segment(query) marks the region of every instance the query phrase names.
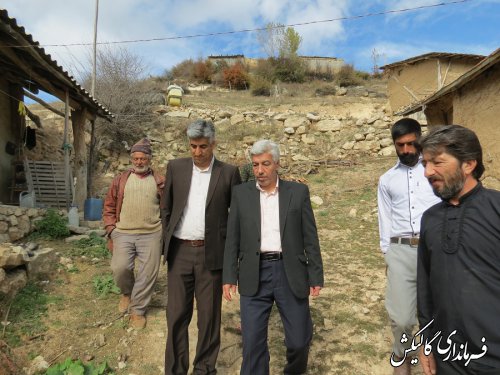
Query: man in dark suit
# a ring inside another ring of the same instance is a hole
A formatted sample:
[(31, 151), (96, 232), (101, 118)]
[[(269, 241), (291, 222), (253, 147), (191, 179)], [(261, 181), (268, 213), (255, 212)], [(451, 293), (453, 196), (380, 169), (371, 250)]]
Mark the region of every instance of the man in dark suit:
[(323, 285), (323, 268), (316, 226), (307, 186), (299, 183), (284, 181), (278, 178), (279, 158), (279, 146), (268, 140), (260, 140), (254, 144), (250, 152), (257, 182), (250, 182), (237, 186), (233, 192), (224, 259), (223, 278), (224, 298), (230, 301), (238, 283), (239, 289), (242, 326), (243, 350), (242, 375), (269, 375), (269, 354), (267, 342), (267, 326), (272, 305), (276, 302), (284, 326), (287, 363), (284, 374), (300, 374), (306, 372), (309, 348), (312, 337), (312, 325), (308, 296), (318, 296)]
[(198, 339), (193, 374), (216, 374), (215, 366), (220, 344), (220, 328), (221, 314), (223, 257), (229, 208), (233, 186), (240, 183), (240, 175), (237, 167), (229, 165), (215, 159), (213, 152), (216, 146), (214, 125), (211, 121), (198, 120), (188, 125), (187, 132), (192, 158), (183, 158), (170, 161), (167, 166), (166, 183), (160, 206), (162, 215), (164, 239), (163, 256), (168, 265), (167, 340), (165, 356), (165, 375), (187, 374), (189, 367), (189, 347), (188, 328), (193, 312), (193, 299), (196, 298), (198, 314)]

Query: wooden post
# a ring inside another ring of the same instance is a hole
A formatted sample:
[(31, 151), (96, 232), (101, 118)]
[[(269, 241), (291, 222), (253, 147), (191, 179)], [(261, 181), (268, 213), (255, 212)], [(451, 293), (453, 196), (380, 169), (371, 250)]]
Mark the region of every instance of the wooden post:
[(84, 202), (87, 196), (87, 171), (88, 173), (87, 164), (87, 150), (85, 140), (85, 124), (87, 116), (87, 109), (73, 110), (72, 113), (73, 145), (74, 151), (74, 177), (76, 177), (77, 181), (74, 194), (74, 203), (78, 206), (80, 211), (82, 211), (84, 207)]
[(69, 117), (70, 106), (69, 103), (69, 92), (66, 88), (65, 95), (65, 118), (64, 125), (63, 142), (62, 146), (64, 154), (64, 166), (65, 164), (64, 173), (66, 185), (66, 194), (67, 210), (69, 210), (71, 202), (71, 199), (69, 199), (70, 192), (73, 185), (73, 181), (70, 181), (70, 170), (69, 147), (68, 139)]

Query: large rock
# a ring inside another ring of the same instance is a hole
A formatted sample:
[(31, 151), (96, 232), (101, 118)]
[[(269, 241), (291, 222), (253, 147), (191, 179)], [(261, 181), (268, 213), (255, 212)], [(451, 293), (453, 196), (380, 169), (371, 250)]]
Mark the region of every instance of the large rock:
[(284, 133), (287, 134), (291, 135), (295, 133), (295, 129), (291, 127), (285, 127), (284, 129)]
[(30, 257), (27, 266), (29, 280), (36, 279), (47, 279), (54, 275), (57, 266), (59, 262), (59, 257), (54, 249), (50, 248), (44, 248), (33, 252), (33, 257)]
[(349, 141), (345, 143), (344, 143), (341, 148), (345, 150), (352, 150), (354, 146), (357, 143), (354, 141)]
[(0, 284), (0, 293), (7, 294), (14, 294), (25, 286), (28, 280), (27, 275), (25, 269), (18, 268), (8, 272), (7, 271), (4, 280)]
[(333, 120), (323, 120), (319, 121), (316, 125), (316, 129), (319, 131), (323, 132), (332, 131), (339, 131), (342, 129), (342, 125), (340, 121), (336, 119), (331, 119)]
[(380, 142), (381, 147), (384, 148), (391, 146), (391, 147), (393, 146), (393, 142), (392, 139), (388, 138), (383, 138), (385, 139), (381, 139)]
[(315, 144), (316, 141), (314, 135), (310, 134), (303, 134), (301, 137), (302, 142), (306, 143), (307, 144), (311, 145)]
[(311, 113), (307, 113), (306, 118), (311, 121), (316, 122), (321, 120), (321, 116), (317, 115), (319, 114), (313, 113), (309, 112)]
[(180, 118), (189, 118), (190, 116), (190, 112), (186, 111), (174, 111), (166, 113), (168, 114), (165, 115), (169, 117)]
[(284, 126), (287, 127), (291, 127), (295, 129), (299, 128), (301, 126), (305, 126), (309, 125), (309, 121), (305, 118), (300, 116), (294, 116), (287, 118), (284, 123)]
[(245, 122), (245, 116), (241, 114), (236, 114), (231, 117), (231, 124), (233, 125), (237, 125), (242, 123)]
[(383, 156), (388, 156), (395, 155), (395, 150), (393, 146), (391, 145), (392, 146), (385, 147), (381, 149), (378, 153), (378, 155)]
[(7, 269), (15, 268), (25, 264), (25, 251), (22, 247), (18, 246), (11, 246), (3, 244), (0, 247), (0, 267)]

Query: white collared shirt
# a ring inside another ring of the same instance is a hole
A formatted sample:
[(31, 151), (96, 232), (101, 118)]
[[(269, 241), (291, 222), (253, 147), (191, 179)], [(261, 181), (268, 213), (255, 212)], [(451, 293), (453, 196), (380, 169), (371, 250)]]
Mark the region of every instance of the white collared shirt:
[(205, 210), (209, 184), (215, 158), (213, 157), (209, 167), (203, 170), (199, 169), (193, 162), (193, 167), (192, 176), (189, 193), (186, 205), (184, 208), (182, 216), (173, 234), (177, 238), (189, 240), (204, 240), (205, 236)]
[(256, 184), (257, 188), (260, 192), (261, 224), (261, 252), (282, 252), (281, 243), (279, 213), (279, 179), (277, 179), (276, 186), (272, 192), (267, 192), (262, 189), (257, 182)]
[(398, 160), (397, 164), (382, 175), (379, 181), (378, 192), (378, 213), (380, 240), (380, 248), (384, 254), (389, 249), (391, 237), (407, 237), (418, 236), (420, 232), (420, 223), (422, 215), (428, 208), (441, 201), (433, 192), (431, 187), (427, 179), (424, 175), (424, 169), (421, 157), (415, 166), (409, 167), (403, 164)]

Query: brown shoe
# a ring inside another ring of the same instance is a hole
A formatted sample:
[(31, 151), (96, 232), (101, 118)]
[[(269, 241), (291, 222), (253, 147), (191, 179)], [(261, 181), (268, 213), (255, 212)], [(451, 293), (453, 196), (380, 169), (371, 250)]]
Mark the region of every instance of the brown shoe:
[(407, 359), (402, 365), (398, 367), (395, 367), (394, 370), (393, 374), (396, 375), (411, 375), (411, 366), (410, 359)]
[(142, 315), (131, 314), (130, 317), (129, 323), (129, 327), (133, 328), (134, 329), (141, 329), (145, 328), (146, 324), (146, 317)]
[(123, 314), (127, 312), (130, 302), (130, 296), (126, 295), (121, 295), (121, 297), (118, 306), (118, 311)]

